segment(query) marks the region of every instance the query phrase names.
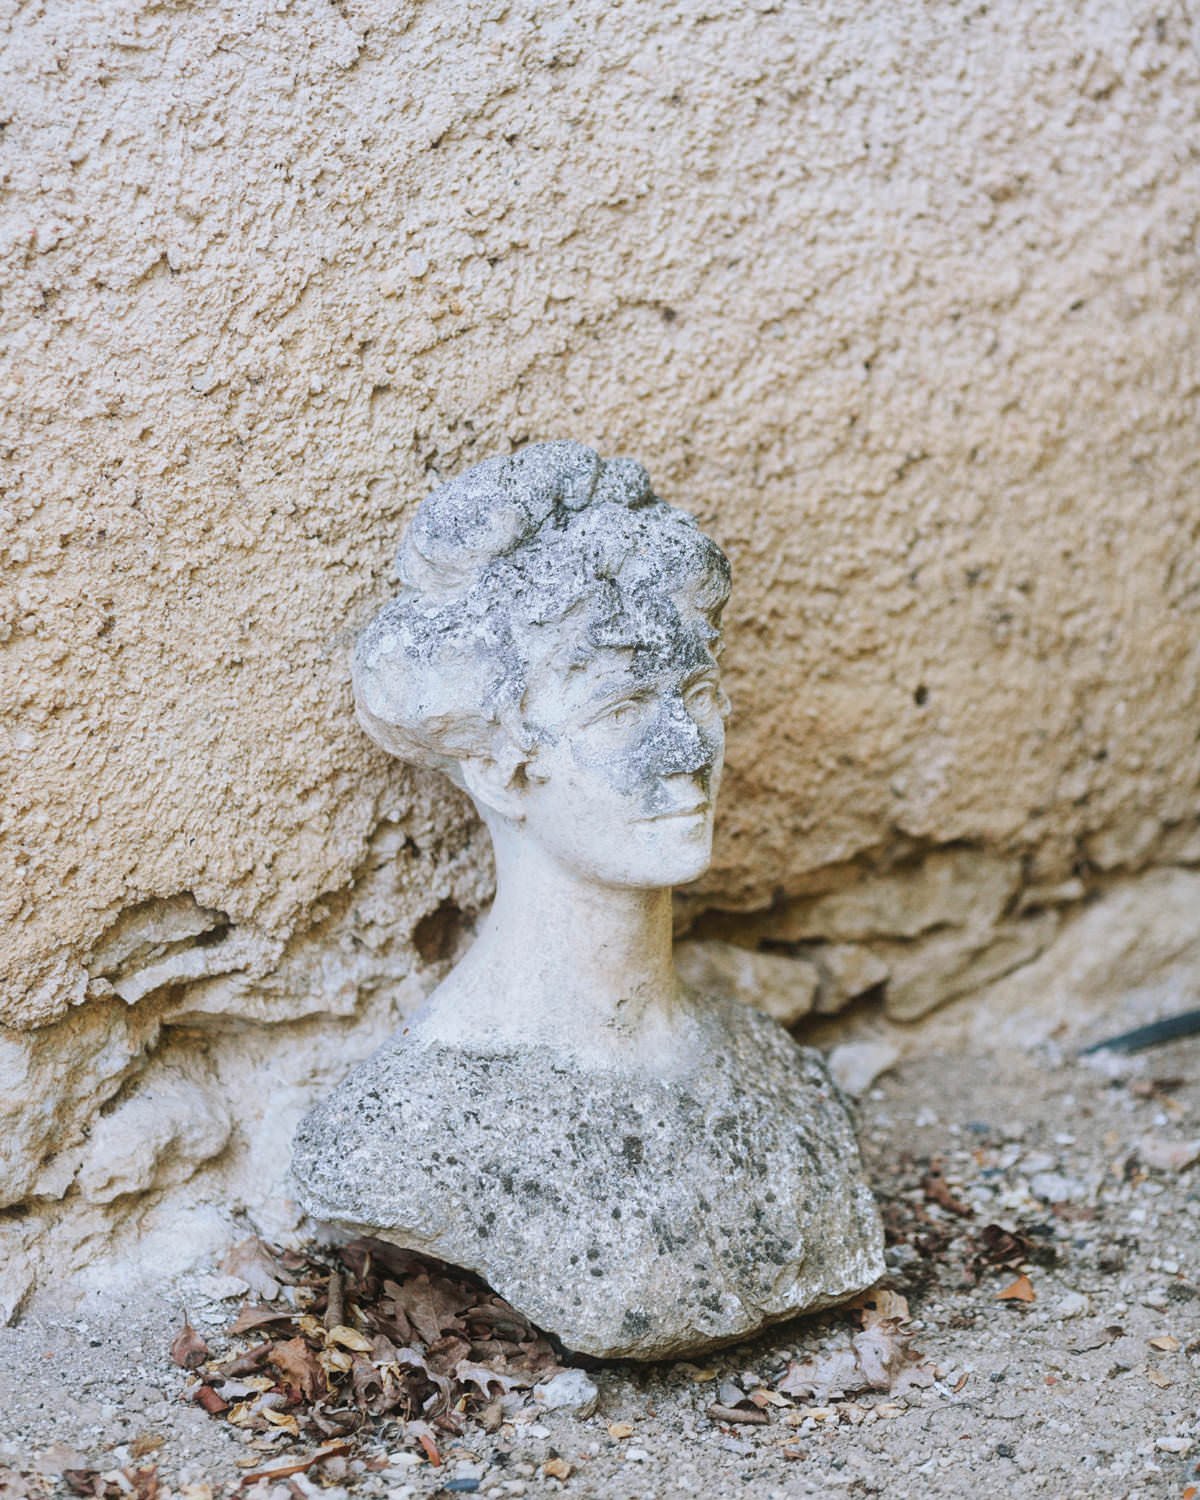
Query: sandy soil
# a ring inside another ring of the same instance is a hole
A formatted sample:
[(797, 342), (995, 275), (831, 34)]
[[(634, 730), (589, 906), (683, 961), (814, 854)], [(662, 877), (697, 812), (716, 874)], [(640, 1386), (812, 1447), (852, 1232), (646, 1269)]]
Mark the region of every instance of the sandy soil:
[[(262, 1500), (373, 1495), (395, 1500), (463, 1492), (495, 1497), (564, 1493), (580, 1497), (886, 1495), (894, 1500), (973, 1496), (1190, 1497), (1200, 1451), (1200, 1165), (1178, 1169), (1167, 1148), (1200, 1136), (1200, 1040), (1180, 1041), (1110, 1068), (1078, 1057), (1078, 1045), (1144, 1019), (1133, 999), (1121, 1010), (1056, 1026), (1026, 1015), (986, 1016), (965, 1006), (916, 1031), (899, 1032), (869, 1013), (831, 1023), (819, 1042), (888, 1035), (907, 1053), (860, 1103), (863, 1147), (893, 1235), (891, 1284), (909, 1300), (912, 1345), (937, 1372), (933, 1384), (898, 1398), (885, 1391), (819, 1403), (801, 1399), (767, 1407), (768, 1423), (757, 1427), (714, 1420), (708, 1408), (743, 1391), (771, 1390), (789, 1365), (848, 1343), (856, 1325), (845, 1311), (796, 1323), (697, 1363), (593, 1371), (601, 1400), (590, 1418), (527, 1408), (490, 1435), (470, 1428), (435, 1469), (405, 1445), (402, 1429), (389, 1422), (357, 1452), (287, 1480), (248, 1482), (238, 1493)], [(155, 1467), (159, 1493), (182, 1490), (189, 1500), (230, 1494), (247, 1470), (283, 1459), (181, 1397), (188, 1379), (166, 1356), (184, 1302), (216, 1352), (239, 1303), (209, 1271), (123, 1307), (87, 1305), (59, 1318), (42, 1311), (0, 1334), (0, 1497), (70, 1493), (60, 1471), (81, 1465), (124, 1475), (107, 1481), (109, 1495), (153, 1486), (133, 1471)], [(1019, 1271), (987, 1263), (988, 1224), (1022, 1234), (1033, 1301), (998, 1300)], [(556, 1458), (571, 1469), (565, 1481), (545, 1474)]]

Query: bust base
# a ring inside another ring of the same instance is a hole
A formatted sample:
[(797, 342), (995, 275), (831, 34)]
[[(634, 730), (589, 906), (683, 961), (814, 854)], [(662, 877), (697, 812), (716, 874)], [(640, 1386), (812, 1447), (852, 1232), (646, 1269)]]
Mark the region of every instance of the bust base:
[(491, 1051), (397, 1037), (360, 1066), (304, 1119), (296, 1136), (293, 1169), (300, 1201), (309, 1214), (473, 1270), (535, 1323), (573, 1350), (596, 1357), (654, 1359), (691, 1354), (741, 1338), (773, 1322), (831, 1305), (868, 1287), (884, 1273), (882, 1229), (844, 1106), (817, 1053), (800, 1047), (775, 1023), (735, 1002), (697, 998), (693, 1014), (708, 1042), (699, 1063), (675, 1078), (631, 1068), (585, 1069), (569, 1055), (543, 1046)]

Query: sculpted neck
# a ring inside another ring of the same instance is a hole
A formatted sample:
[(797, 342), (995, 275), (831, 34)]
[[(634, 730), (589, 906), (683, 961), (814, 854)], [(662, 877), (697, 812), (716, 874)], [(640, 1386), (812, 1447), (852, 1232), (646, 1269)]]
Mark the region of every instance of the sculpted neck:
[(540, 1043), (575, 1054), (594, 1065), (640, 1057), (657, 1068), (677, 1055), (685, 1022), (673, 959), (670, 889), (626, 889), (597, 884), (570, 870), (508, 823), (489, 820), (496, 855), (497, 895), (474, 946), (432, 996), (411, 1026), (412, 1033), (453, 1045), (502, 1047)]

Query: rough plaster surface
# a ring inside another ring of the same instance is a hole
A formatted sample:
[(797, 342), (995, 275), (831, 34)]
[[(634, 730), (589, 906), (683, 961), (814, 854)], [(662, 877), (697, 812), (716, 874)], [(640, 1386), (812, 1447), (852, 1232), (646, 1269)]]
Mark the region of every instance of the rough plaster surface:
[[(735, 703), (715, 865), (685, 912), (745, 911), (748, 934), (812, 958), (811, 901), (884, 880), (898, 903), (865, 940), (818, 934), (889, 964), (890, 1004), (908, 1015), (1025, 962), (1099, 875), (1197, 859), (1200, 534), (1196, 452), (1200, 70), (1194, 26), (1180, 5), (979, 7), (614, 5), (168, 4), (54, 2), (8, 10), (0, 151), (4, 361), (0, 379), (3, 886), (0, 892), (4, 1107), (22, 1120), (3, 1140), (13, 1286), (53, 1239), (59, 1269), (79, 1266), (110, 1234), (186, 1203), (188, 1160), (231, 1208), (266, 1201), (264, 1160), (313, 1090), (365, 1053), (428, 983), (490, 891), (485, 846), (454, 793), (390, 765), (353, 725), (346, 643), (380, 600), (401, 523), (431, 482), (523, 439), (568, 434), (645, 460), (660, 494), (693, 510), (734, 561), (725, 676)], [(166, 1101), (141, 1179), (162, 1201), (81, 1155), (98, 1112), (113, 1121), (146, 1090)], [(962, 849), (967, 886), (953, 922), (910, 932), (907, 877)], [(178, 1123), (192, 1089), (214, 1097), (195, 1131)]]

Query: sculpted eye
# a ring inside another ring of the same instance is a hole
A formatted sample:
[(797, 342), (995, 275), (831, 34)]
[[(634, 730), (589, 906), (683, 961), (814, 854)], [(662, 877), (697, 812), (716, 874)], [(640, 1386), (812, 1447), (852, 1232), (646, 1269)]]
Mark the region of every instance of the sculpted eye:
[(637, 700), (629, 699), (614, 705), (599, 716), (599, 722), (616, 727), (626, 724), (634, 718), (640, 706)]
[(689, 708), (703, 712), (708, 712), (724, 708), (723, 696), (714, 680), (705, 680), (698, 683), (688, 690), (685, 700)]

